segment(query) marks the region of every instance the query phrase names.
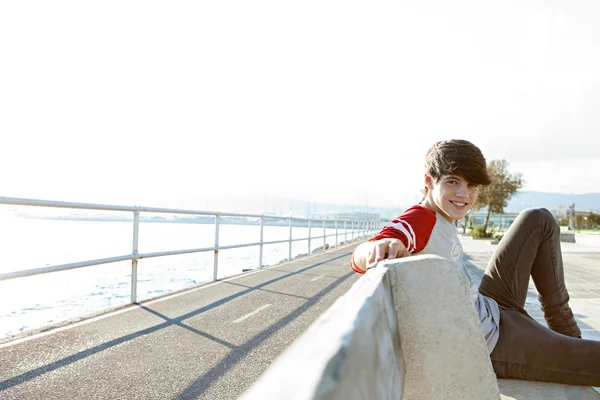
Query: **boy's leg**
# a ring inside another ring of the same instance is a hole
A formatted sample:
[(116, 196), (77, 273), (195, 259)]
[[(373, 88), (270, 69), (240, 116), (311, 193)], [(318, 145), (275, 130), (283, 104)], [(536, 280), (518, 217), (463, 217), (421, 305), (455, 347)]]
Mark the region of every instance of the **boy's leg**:
[(500, 309), (500, 325), (499, 340), (490, 356), (494, 370), (499, 378), (552, 382), (576, 385), (600, 386), (600, 341), (595, 341), (573, 338), (554, 332), (541, 325), (527, 315), (512, 309)]
[(509, 228), (500, 242), (487, 267), (478, 290), (485, 295), (496, 300), (503, 309), (514, 309), (526, 315), (524, 308), (528, 290), (529, 277), (531, 276), (537, 289), (546, 321), (550, 329), (568, 336), (580, 337), (581, 333), (568, 303), (569, 296), (565, 286), (560, 240), (560, 228), (551, 213), (544, 209), (529, 209), (522, 212)]

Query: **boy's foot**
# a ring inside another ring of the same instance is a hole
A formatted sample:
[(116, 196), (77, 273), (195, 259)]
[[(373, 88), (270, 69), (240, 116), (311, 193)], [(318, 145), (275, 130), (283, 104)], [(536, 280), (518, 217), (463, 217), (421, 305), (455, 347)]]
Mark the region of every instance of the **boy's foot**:
[(575, 338), (581, 338), (581, 332), (578, 326), (572, 311), (568, 304), (560, 306), (546, 309), (542, 307), (545, 319), (550, 329), (558, 333)]

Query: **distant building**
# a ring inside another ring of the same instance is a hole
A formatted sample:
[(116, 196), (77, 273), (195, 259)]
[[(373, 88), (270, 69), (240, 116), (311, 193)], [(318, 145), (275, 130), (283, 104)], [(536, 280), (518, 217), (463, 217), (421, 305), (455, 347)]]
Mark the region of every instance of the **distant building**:
[(374, 213), (359, 211), (353, 212), (347, 212), (331, 214), (327, 216), (322, 217), (326, 219), (341, 220), (350, 220), (354, 221), (361, 220), (367, 220), (380, 221), (380, 213)]
[[(503, 229), (508, 228), (517, 217), (519, 213), (513, 212), (508, 212), (503, 214), (491, 214), (489, 219), (488, 226), (491, 227), (499, 227)], [(483, 225), (487, 216), (487, 211), (474, 211), (470, 217), (469, 225)]]

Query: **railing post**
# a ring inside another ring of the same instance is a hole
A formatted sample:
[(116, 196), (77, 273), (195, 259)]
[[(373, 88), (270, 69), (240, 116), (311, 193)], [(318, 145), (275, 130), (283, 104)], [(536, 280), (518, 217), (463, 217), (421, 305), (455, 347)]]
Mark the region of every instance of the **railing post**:
[(260, 237), (259, 256), (259, 264), (258, 269), (262, 268), (263, 262), (263, 251), (264, 225), (264, 216), (261, 216), (260, 221)]
[(289, 245), (288, 260), (291, 261), (292, 259), (292, 229), (293, 221), (291, 217), (290, 216), (289, 223)]
[(344, 224), (344, 242), (346, 245), (347, 239), (347, 222), (345, 219)]
[(338, 222), (339, 221), (335, 220), (335, 247), (337, 250), (338, 246)]
[(354, 220), (352, 220), (351, 223), (351, 239), (353, 242), (354, 238)]
[(219, 237), (220, 219), (220, 215), (216, 213), (215, 218), (215, 247), (214, 254), (213, 275), (213, 281), (216, 281), (218, 278), (218, 256), (219, 252), (218, 248), (219, 244)]
[(134, 258), (132, 258), (131, 283), (131, 304), (136, 303), (137, 299), (137, 279), (138, 253), (139, 225), (139, 210), (134, 210), (133, 231), (133, 235), (132, 254)]
[(307, 253), (310, 257), (311, 253), (311, 225), (312, 220), (309, 219), (308, 222), (308, 253)]
[(326, 250), (326, 223), (324, 219), (323, 221), (323, 252), (327, 251)]

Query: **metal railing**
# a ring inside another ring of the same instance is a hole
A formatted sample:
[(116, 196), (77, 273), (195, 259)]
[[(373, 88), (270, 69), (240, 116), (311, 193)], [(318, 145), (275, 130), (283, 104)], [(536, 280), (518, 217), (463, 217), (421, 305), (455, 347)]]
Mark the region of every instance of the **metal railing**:
[[(262, 268), (263, 252), (264, 246), (289, 242), (288, 260), (292, 260), (292, 242), (308, 240), (308, 254), (311, 255), (311, 239), (323, 239), (322, 251), (327, 251), (327, 237), (335, 236), (335, 249), (338, 245), (338, 223), (343, 221), (344, 233), (344, 242), (348, 241), (348, 227), (350, 228), (351, 240), (367, 235), (380, 228), (380, 223), (375, 220), (338, 220), (316, 219), (253, 214), (229, 213), (150, 207), (107, 205), (4, 197), (0, 197), (0, 204), (9, 205), (92, 210), (99, 211), (133, 212), (133, 237), (131, 254), (120, 255), (111, 257), (23, 270), (5, 273), (0, 273), (0, 281), (103, 264), (131, 260), (131, 303), (137, 303), (137, 282), (138, 260), (157, 257), (214, 251), (212, 282), (218, 280), (219, 251), (229, 249), (255, 246), (259, 246), (259, 255), (258, 266)], [(215, 245), (210, 247), (155, 252), (139, 254), (138, 247), (140, 213), (161, 213), (191, 215), (213, 216), (215, 220)], [(219, 229), (221, 222), (221, 217), (232, 217), (260, 219), (260, 240), (256, 242), (223, 246), (219, 246)], [(265, 219), (272, 220), (289, 220), (289, 239), (264, 241), (264, 233)], [(292, 238), (294, 221), (303, 221), (308, 223), (308, 237), (300, 238)], [(313, 222), (322, 222), (323, 235), (313, 237), (311, 233), (313, 226)], [(326, 234), (326, 222), (334, 223), (335, 234)]]

